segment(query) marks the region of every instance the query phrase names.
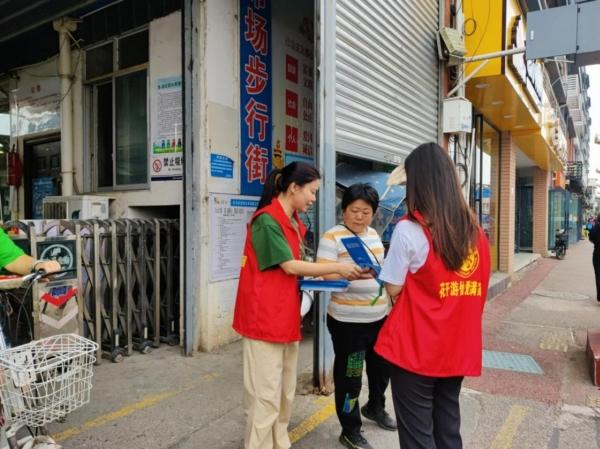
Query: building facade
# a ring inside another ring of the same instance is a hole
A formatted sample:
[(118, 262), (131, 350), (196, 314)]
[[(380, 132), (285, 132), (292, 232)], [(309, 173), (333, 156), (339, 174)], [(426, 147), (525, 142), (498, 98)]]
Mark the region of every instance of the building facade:
[[(568, 228), (573, 242), (580, 236), (582, 209), (582, 194), (589, 155), (589, 103), (586, 92), (589, 83), (584, 68), (574, 68), (562, 58), (543, 61), (528, 61), (521, 52), (506, 57), (490, 59), (467, 83), (466, 96), (473, 103), (476, 125), (477, 142), (476, 155), (480, 154), (481, 173), (476, 169), (476, 176), (482, 177), (477, 186), (482, 192), (475, 195), (475, 207), (481, 207), (482, 223), (490, 237), (494, 269), (511, 275), (515, 269), (515, 254), (521, 252), (534, 252), (545, 256), (553, 247), (555, 230)], [(520, 2), (516, 0), (496, 0), (484, 4), (480, 2), (466, 2), (464, 20), (467, 56), (475, 56), (524, 47), (527, 29), (526, 15), (531, 2)], [(467, 75), (479, 68), (480, 61), (465, 65)]]

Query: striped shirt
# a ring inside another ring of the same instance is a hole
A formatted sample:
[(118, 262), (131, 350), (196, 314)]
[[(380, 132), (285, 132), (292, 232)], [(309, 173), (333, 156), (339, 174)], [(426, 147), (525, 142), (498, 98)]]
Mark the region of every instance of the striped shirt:
[[(388, 311), (388, 294), (383, 289), (382, 296), (371, 306), (373, 299), (377, 297), (381, 288), (375, 279), (360, 279), (351, 282), (347, 291), (332, 293), (331, 300), (328, 307), (328, 312), (334, 319), (345, 322), (365, 323), (377, 321), (383, 319)], [(329, 262), (354, 263), (341, 241), (343, 238), (355, 236), (352, 232), (342, 225), (336, 225), (328, 231), (321, 237), (317, 253), (317, 262)], [(383, 264), (384, 254), (384, 248), (380, 238), (375, 229), (370, 227), (359, 236), (373, 253), (367, 250), (368, 255), (373, 259), (373, 254), (377, 257), (379, 264)]]

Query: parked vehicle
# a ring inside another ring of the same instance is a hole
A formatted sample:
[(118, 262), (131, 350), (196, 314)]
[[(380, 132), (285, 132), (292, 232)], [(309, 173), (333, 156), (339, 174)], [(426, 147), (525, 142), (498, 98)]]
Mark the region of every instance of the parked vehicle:
[[(0, 449), (12, 449), (61, 448), (48, 435), (46, 424), (63, 419), (69, 413), (88, 403), (90, 399), (92, 369), (98, 344), (76, 334), (61, 334), (40, 339), (19, 346), (9, 347), (2, 325), (0, 323), (0, 431)], [(0, 277), (0, 303), (7, 303), (9, 295), (17, 295), (19, 291), (25, 290), (21, 304), (35, 282), (46, 276), (55, 276), (73, 270), (66, 270), (48, 275), (41, 271), (24, 276), (9, 275)]]
[(568, 245), (568, 231), (565, 229), (557, 229), (555, 236), (555, 242), (554, 251), (556, 258), (560, 260), (564, 259)]

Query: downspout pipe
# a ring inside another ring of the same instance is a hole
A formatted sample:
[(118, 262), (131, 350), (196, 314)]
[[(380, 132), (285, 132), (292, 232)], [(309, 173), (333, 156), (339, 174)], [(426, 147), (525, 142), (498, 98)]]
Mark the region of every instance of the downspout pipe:
[(61, 82), (60, 111), (61, 135), (61, 164), (62, 196), (68, 196), (73, 195), (73, 122), (72, 91), (73, 77), (71, 63), (71, 55), (70, 34), (76, 30), (77, 26), (76, 22), (68, 18), (63, 18), (53, 21), (53, 29), (59, 33), (59, 75)]

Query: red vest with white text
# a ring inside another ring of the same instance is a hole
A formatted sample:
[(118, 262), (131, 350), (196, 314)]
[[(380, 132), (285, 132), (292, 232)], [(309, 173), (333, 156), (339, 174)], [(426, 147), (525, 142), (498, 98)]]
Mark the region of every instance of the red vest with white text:
[(441, 258), (434, 250), (431, 234), (419, 213), (414, 213), (415, 217), (422, 226), (429, 244), (429, 253), (423, 266), (414, 273), (408, 272), (404, 285), (378, 337), (374, 350), (388, 361), (410, 372), (431, 377), (476, 376), (481, 375), (482, 357), (482, 316), (488, 288), (490, 273), (490, 262), (489, 245), (485, 234), (480, 230), (477, 243), (459, 270), (451, 271), (446, 268)]
[(300, 296), (297, 276), (286, 274), (278, 265), (260, 272), (255, 252), (252, 245), (251, 224), (258, 216), (264, 213), (269, 214), (280, 226), (295, 259), (300, 260), (301, 246), (300, 236), (304, 238), (306, 229), (295, 212), (293, 218), (297, 221), (299, 232), (295, 229), (278, 200), (274, 199), (270, 205), (261, 209), (254, 214), (248, 228), (243, 255), (234, 314), (233, 327), (238, 333), (245, 337), (272, 342), (287, 343), (301, 340)]

